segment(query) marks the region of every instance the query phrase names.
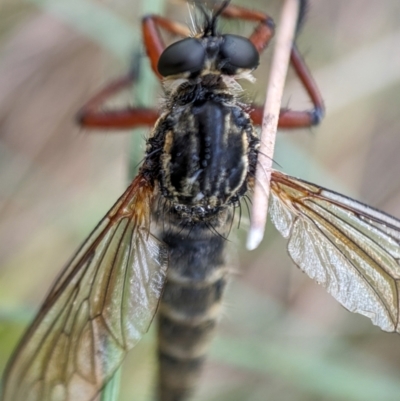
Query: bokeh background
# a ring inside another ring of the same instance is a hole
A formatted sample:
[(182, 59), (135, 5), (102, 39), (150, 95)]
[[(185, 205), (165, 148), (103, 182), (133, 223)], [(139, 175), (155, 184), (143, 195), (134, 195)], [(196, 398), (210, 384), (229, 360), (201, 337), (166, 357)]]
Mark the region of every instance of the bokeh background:
[[(141, 59), (140, 81), (134, 91), (116, 100), (114, 104), (156, 104), (162, 92), (146, 63), (140, 43), (139, 19), (146, 12), (158, 12), (188, 22), (187, 9), (182, 2), (140, 0), (0, 0), (0, 372), (22, 332), (32, 317), (60, 268), (126, 187), (131, 154), (143, 150), (146, 132), (90, 132), (79, 129), (74, 122), (75, 112), (102, 84), (126, 71), (133, 60)], [(279, 400), (286, 401), (394, 401), (400, 398), (400, 336), (382, 332), (367, 319), (347, 312), (329, 295), (297, 269), (286, 254), (285, 242), (269, 223), (264, 243), (257, 251), (244, 251), (247, 223), (244, 217), (234, 242), (241, 249), (237, 272), (227, 294), (225, 312), (196, 396), (196, 400), (243, 401)], [(400, 6), (399, 0), (341, 0), (320, 2), (312, 0), (306, 23), (297, 41), (324, 95), (328, 114), (319, 128), (280, 133), (275, 158), (284, 171), (354, 197), (398, 217), (400, 213)], [(122, 371), (120, 401), (152, 399), (155, 363), (153, 329), (127, 358)], [(291, 73), (286, 90), (285, 104), (292, 108), (308, 108), (311, 104)], [(248, 86), (247, 97), (262, 103), (268, 74), (268, 50), (257, 72), (257, 84)], [(267, 11), (279, 22), (280, 0), (237, 0), (239, 4)], [(251, 26), (243, 22), (223, 23), (223, 29), (243, 34), (251, 31)]]

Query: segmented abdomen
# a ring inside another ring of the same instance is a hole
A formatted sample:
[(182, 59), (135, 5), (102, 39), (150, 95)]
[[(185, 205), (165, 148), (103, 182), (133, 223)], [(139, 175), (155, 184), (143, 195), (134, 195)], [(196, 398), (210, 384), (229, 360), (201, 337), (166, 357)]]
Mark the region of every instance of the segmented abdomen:
[(168, 225), (168, 229), (161, 235), (161, 239), (169, 246), (170, 254), (168, 276), (160, 306), (159, 313), (158, 341), (159, 377), (158, 401), (179, 401), (186, 400), (193, 390), (201, 370), (209, 344), (212, 338), (217, 321), (220, 315), (221, 299), (227, 281), (228, 267), (225, 263), (224, 250), (230, 225), (231, 213), (231, 207), (222, 211), (214, 218), (206, 223), (187, 223), (175, 221)]

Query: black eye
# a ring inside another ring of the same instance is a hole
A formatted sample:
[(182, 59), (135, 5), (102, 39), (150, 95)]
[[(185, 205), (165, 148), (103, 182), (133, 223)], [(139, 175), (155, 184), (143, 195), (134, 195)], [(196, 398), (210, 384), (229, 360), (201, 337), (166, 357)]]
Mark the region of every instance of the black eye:
[(160, 74), (165, 77), (171, 75), (187, 72), (191, 73), (200, 71), (203, 67), (205, 56), (205, 52), (204, 48), (199, 41), (193, 38), (187, 38), (174, 43), (165, 49), (159, 59), (157, 68)]
[(235, 73), (237, 69), (253, 69), (257, 67), (259, 63), (259, 53), (253, 44), (247, 39), (237, 35), (228, 34), (223, 36), (223, 42), (220, 46), (221, 72), (231, 75)]

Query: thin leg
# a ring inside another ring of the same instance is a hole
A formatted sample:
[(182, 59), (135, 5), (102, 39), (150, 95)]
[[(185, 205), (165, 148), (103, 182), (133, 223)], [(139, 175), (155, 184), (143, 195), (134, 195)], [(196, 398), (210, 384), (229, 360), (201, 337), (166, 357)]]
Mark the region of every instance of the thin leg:
[(134, 74), (129, 74), (115, 80), (110, 83), (84, 105), (77, 115), (78, 123), (82, 126), (88, 128), (105, 128), (128, 129), (140, 126), (153, 126), (158, 118), (159, 114), (157, 110), (146, 108), (128, 108), (120, 110), (105, 110), (99, 111), (99, 109), (104, 102), (113, 95), (132, 85), (134, 78)]
[[(87, 127), (129, 128), (144, 125), (152, 126), (158, 118), (158, 114), (156, 110), (144, 108), (128, 108), (123, 110), (107, 111), (98, 111), (99, 107), (112, 95), (132, 84), (134, 77), (131, 73), (126, 76), (120, 78), (106, 86), (103, 90), (89, 101), (81, 110), (78, 116), (80, 124)], [(279, 127), (291, 128), (306, 127), (320, 123), (324, 113), (324, 106), (321, 94), (306, 65), (294, 44), (291, 55), (291, 62), (298, 76), (314, 104), (314, 109), (310, 111), (295, 111), (283, 109), (280, 114)], [(187, 37), (190, 33), (189, 29), (184, 25), (156, 15), (150, 15), (142, 18), (142, 29), (145, 47), (154, 73), (160, 78), (157, 68), (159, 57), (166, 47), (160, 33), (159, 28), (180, 36)], [(222, 11), (222, 16), (226, 18), (259, 22), (249, 39), (255, 46), (260, 53), (265, 49), (274, 33), (274, 23), (271, 17), (264, 13), (244, 8), (231, 4)], [(254, 106), (251, 116), (255, 124), (262, 124), (262, 107)]]
[[(291, 64), (313, 103), (314, 107), (312, 111), (295, 111), (284, 109), (281, 110), (278, 126), (282, 128), (294, 128), (307, 127), (318, 124), (324, 115), (324, 105), (322, 97), (318, 88), (309, 70), (294, 43), (291, 53)], [(264, 13), (244, 8), (230, 4), (227, 8), (223, 10), (222, 16), (228, 18), (259, 22), (253, 33), (250, 35), (249, 39), (255, 46), (260, 53), (266, 48), (274, 33), (274, 23), (271, 17)], [(262, 124), (263, 107), (255, 106), (251, 112), (251, 117), (254, 123), (258, 125)]]
[[(313, 110), (297, 111), (286, 109), (281, 109), (279, 118), (278, 127), (283, 128), (301, 128), (308, 127), (319, 124), (324, 115), (324, 103), (320, 92), (309, 70), (295, 45), (294, 44), (291, 53), (291, 63), (296, 73), (311, 99), (314, 106)], [(256, 125), (262, 125), (263, 107), (259, 106), (253, 106), (250, 114), (253, 121)]]
[[(77, 118), (80, 125), (87, 128), (105, 128), (128, 129), (134, 128), (140, 126), (153, 126), (159, 117), (158, 111), (153, 109), (136, 107), (119, 110), (98, 110), (109, 98), (132, 85), (135, 79), (135, 73), (130, 73), (125, 76), (118, 78), (110, 83), (91, 99), (87, 102), (79, 112)], [(158, 59), (165, 48), (165, 45), (159, 32), (160, 27), (172, 33), (182, 36), (189, 36), (190, 32), (186, 26), (155, 15), (151, 15), (143, 18), (142, 23), (143, 37), (147, 53), (150, 59), (152, 68), (158, 77), (161, 78), (157, 70)]]
[[(322, 115), (317, 113), (315, 110), (311, 111), (297, 111), (286, 109), (281, 109), (279, 117), (278, 126), (280, 128), (292, 129), (301, 128), (305, 128), (316, 125), (319, 123), (322, 118)], [(255, 125), (262, 125), (262, 120), (264, 108), (260, 106), (255, 106), (250, 112), (250, 116), (252, 120)]]
[(291, 55), (291, 64), (311, 99), (314, 106), (314, 110), (312, 112), (316, 121), (316, 125), (323, 118), (325, 109), (323, 99), (318, 87), (309, 70), (305, 62), (297, 48), (296, 44), (293, 44)]

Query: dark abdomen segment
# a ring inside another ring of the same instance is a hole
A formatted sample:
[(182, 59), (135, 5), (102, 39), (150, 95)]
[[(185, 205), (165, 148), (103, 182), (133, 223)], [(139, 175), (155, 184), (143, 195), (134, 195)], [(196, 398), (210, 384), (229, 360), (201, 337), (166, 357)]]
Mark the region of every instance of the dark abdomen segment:
[[(162, 237), (163, 241), (170, 247), (170, 261), (167, 281), (159, 309), (158, 347), (159, 361), (159, 401), (179, 401), (186, 400), (191, 393), (197, 381), (211, 339), (220, 314), (221, 304), (221, 299), (227, 280), (228, 268), (225, 264), (224, 251), (230, 212), (230, 208), (219, 213), (219, 216), (206, 223), (201, 222), (188, 224), (183, 230), (181, 223), (175, 227), (172, 223)], [(214, 232), (218, 230), (219, 235)]]

